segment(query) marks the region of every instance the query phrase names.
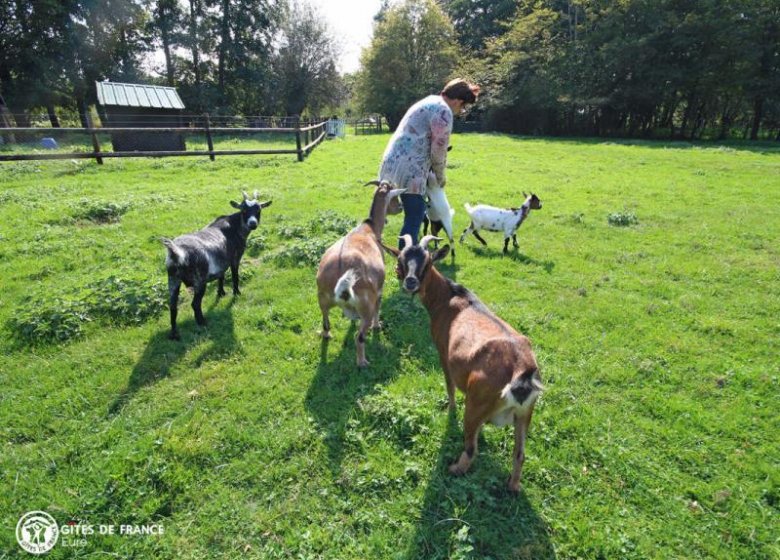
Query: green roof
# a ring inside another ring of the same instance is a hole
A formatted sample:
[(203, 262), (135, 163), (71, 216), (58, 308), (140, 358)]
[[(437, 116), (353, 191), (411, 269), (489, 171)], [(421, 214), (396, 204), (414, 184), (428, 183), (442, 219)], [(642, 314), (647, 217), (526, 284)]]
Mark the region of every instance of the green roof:
[(175, 88), (140, 84), (130, 84), (104, 81), (96, 83), (98, 102), (104, 106), (139, 107), (160, 108), (181, 110), (185, 107)]

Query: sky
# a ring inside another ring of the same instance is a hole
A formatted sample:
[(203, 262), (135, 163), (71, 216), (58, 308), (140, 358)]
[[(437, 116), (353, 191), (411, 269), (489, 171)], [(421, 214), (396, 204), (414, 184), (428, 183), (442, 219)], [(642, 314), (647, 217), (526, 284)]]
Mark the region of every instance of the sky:
[(373, 16), (380, 10), (381, 0), (306, 0), (310, 5), (315, 6), (327, 21), (335, 36), (341, 48), (342, 54), (336, 66), (341, 74), (355, 72), (359, 67), (359, 60), (362, 48), (369, 45), (373, 32)]

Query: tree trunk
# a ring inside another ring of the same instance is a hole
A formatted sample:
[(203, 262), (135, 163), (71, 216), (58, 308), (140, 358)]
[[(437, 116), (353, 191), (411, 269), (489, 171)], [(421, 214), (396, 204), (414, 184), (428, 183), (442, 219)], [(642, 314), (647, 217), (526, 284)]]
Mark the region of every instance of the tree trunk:
[(194, 76), (198, 102), (197, 111), (202, 110), (202, 96), (200, 68), (200, 62), (198, 40), (198, 16), (201, 11), (200, 0), (189, 0), (190, 10), (190, 37)]
[(750, 140), (758, 140), (758, 134), (763, 116), (763, 107), (764, 101), (763, 97), (757, 96), (754, 101), (753, 120), (750, 135)]
[(76, 98), (76, 107), (78, 111), (81, 124), (82, 128), (89, 128), (90, 123), (88, 118), (87, 111), (86, 103), (84, 97), (80, 96)]
[(167, 27), (163, 26), (161, 33), (164, 56), (165, 58), (167, 83), (171, 87), (175, 86), (174, 77), (174, 71), (172, 61), (170, 45), (170, 40)]
[(226, 100), (225, 87), (225, 79), (228, 47), (230, 40), (230, 29), (229, 25), (230, 19), (230, 0), (223, 0), (222, 5), (222, 16), (220, 34), (220, 44), (218, 56), (218, 87), (221, 103), (224, 104)]
[(47, 104), (47, 111), (52, 128), (60, 128), (60, 124), (54, 108), (53, 104)]

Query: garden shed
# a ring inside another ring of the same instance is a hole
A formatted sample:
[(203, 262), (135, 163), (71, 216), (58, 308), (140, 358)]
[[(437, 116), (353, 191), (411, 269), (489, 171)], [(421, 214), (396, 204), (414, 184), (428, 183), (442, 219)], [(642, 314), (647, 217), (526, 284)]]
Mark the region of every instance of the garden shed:
[[(183, 111), (185, 107), (176, 89), (171, 87), (103, 81), (96, 82), (97, 98), (102, 114), (105, 118), (104, 126), (115, 128), (164, 128), (184, 126)], [(183, 135), (179, 133), (157, 132), (124, 132), (111, 134), (114, 151), (122, 152), (133, 151), (184, 151), (186, 147)]]

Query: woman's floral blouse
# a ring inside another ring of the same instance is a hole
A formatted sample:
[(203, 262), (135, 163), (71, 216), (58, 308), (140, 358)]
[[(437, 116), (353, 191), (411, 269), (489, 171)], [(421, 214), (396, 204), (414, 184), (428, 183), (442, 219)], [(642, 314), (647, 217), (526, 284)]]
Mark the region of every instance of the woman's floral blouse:
[(424, 194), (429, 171), (433, 171), (439, 184), (445, 184), (445, 169), (449, 139), (453, 123), (453, 113), (440, 95), (431, 95), (415, 103), (406, 113), (388, 144), (380, 167), (379, 178), (393, 183), (399, 188), (407, 188), (407, 194)]

